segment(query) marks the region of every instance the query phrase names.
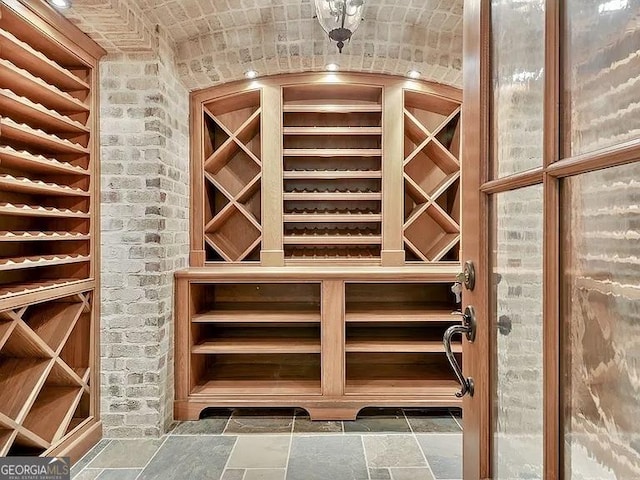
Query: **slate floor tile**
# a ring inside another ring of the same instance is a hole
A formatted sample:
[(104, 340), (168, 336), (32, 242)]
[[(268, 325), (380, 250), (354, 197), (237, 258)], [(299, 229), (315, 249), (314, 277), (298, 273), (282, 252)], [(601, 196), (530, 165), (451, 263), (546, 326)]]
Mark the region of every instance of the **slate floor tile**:
[(228, 422), (229, 418), (207, 418), (195, 421), (189, 421), (181, 422), (169, 433), (172, 435), (214, 435), (221, 434), (224, 430)]
[(261, 435), (252, 435), (250, 436), (239, 436), (236, 444), (228, 464), (228, 468), (285, 468), (287, 464), (287, 459), (291, 438), (290, 436), (278, 435), (273, 436)]
[(293, 409), (257, 409), (253, 410), (243, 409), (234, 411), (228, 423), (224, 432), (226, 434), (241, 434), (264, 433), (268, 434), (279, 433), (290, 433), (292, 429), (293, 419)]
[(421, 468), (391, 468), (392, 480), (435, 480), (429, 468), (419, 467)]
[(357, 435), (316, 435), (310, 436), (297, 435), (293, 436), (286, 480), (368, 480), (368, 474), (361, 437)]
[(101, 474), (96, 477), (96, 480), (135, 480), (142, 469), (104, 469)]
[(243, 480), (245, 472), (245, 469), (226, 469), (223, 474), (221, 478), (221, 480)]
[(434, 433), (438, 432), (453, 433), (457, 433), (461, 432), (460, 426), (448, 411), (436, 410), (405, 410), (405, 414), (414, 433)]
[(369, 476), (371, 480), (390, 480), (391, 478), (390, 474), (389, 469), (385, 468), (370, 468), (369, 471)]
[(401, 409), (368, 408), (361, 411), (356, 421), (343, 421), (345, 433), (352, 432), (357, 433), (398, 432), (410, 432), (410, 428)]
[(75, 480), (95, 480), (99, 474), (104, 470), (100, 469), (84, 469), (84, 470), (76, 472), (75, 476), (71, 476)]
[(446, 479), (457, 479), (462, 478), (462, 434), (416, 434), (417, 438), (434, 475), (437, 480)]
[(76, 475), (85, 467), (110, 443), (111, 439), (102, 439), (90, 450), (79, 460), (74, 464), (71, 470), (71, 476), (72, 478)]
[(426, 466), (426, 463), (418, 445), (413, 435), (365, 435), (363, 439), (366, 455), (368, 465), (372, 468), (401, 467), (411, 467)]
[(165, 439), (162, 438), (146, 438), (142, 439), (117, 439), (111, 440), (107, 446), (87, 465), (91, 468), (143, 468), (155, 453)]
[(206, 436), (170, 436), (162, 446), (151, 462), (145, 467), (137, 480), (201, 480), (218, 479), (223, 472), (236, 440), (236, 437), (228, 436)]
[(285, 480), (285, 469), (247, 469), (243, 480)]
[(293, 433), (343, 433), (342, 421), (313, 421), (307, 416), (295, 416)]

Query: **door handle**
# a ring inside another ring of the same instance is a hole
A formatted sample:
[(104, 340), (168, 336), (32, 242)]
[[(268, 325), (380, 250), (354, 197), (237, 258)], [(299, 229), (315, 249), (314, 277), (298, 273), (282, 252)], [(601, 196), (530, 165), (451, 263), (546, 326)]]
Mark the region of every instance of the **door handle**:
[(474, 308), (471, 306), (467, 306), (464, 312), (454, 312), (453, 315), (462, 315), (462, 324), (449, 327), (445, 332), (443, 336), (443, 340), (446, 356), (452, 368), (457, 379), (461, 386), (461, 390), (455, 394), (459, 399), (468, 393), (472, 397), (474, 393), (474, 383), (471, 377), (464, 377), (462, 370), (452, 351), (451, 344), (452, 337), (457, 334), (464, 335), (471, 344), (475, 340), (476, 332), (476, 320)]

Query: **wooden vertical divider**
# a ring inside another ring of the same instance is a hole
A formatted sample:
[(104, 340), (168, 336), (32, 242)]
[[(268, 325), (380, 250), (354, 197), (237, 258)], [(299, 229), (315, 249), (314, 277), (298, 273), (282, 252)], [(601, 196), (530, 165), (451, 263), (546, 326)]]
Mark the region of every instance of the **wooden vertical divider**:
[(344, 390), (345, 366), (344, 346), (345, 342), (344, 301), (344, 282), (339, 280), (324, 280), (322, 284), (322, 290), (321, 294), (322, 308), (321, 360), (322, 364), (322, 390), (323, 396), (332, 397), (338, 397), (342, 395)]
[(282, 123), (281, 106), (282, 100), (281, 87), (277, 85), (265, 85), (262, 90), (262, 113), (261, 134), (263, 139), (269, 139), (269, 141), (263, 141), (262, 160), (262, 183), (263, 239), (261, 253), (261, 264), (265, 266), (284, 266), (284, 258), (282, 220), (283, 191), (282, 164)]
[(403, 245), (403, 201), (404, 197), (403, 174), (404, 146), (403, 131), (400, 127), (403, 123), (403, 90), (401, 85), (385, 86), (383, 94), (383, 163), (382, 167), (383, 183), (383, 222), (382, 229), (383, 241), (381, 259), (383, 266), (398, 266), (404, 264), (405, 256)]

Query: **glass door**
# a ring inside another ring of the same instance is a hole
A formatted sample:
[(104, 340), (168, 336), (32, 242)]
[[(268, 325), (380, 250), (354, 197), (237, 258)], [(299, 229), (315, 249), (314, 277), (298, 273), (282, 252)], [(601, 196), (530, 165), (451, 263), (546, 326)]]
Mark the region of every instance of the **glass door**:
[(640, 423), (640, 374), (640, 149), (640, 0), (465, 0), (462, 182), (463, 202), (462, 261), (472, 261), (476, 268), (476, 288), (464, 291), (463, 306), (473, 305), (478, 325), (474, 342), (463, 341), (464, 376), (473, 379), (474, 393), (464, 397), (464, 479), (640, 479)]

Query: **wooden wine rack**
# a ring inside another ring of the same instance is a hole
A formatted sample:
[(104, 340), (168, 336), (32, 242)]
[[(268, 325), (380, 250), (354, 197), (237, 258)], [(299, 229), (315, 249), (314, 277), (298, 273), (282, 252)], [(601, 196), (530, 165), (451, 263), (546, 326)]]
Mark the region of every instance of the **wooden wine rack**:
[[(303, 74), (274, 77), (220, 86), (192, 93), (192, 157), (191, 268), (176, 274), (176, 419), (196, 419), (204, 408), (214, 406), (296, 406), (306, 408), (314, 419), (352, 419), (364, 406), (460, 406), (455, 378), (446, 361), (442, 339), (445, 328), (459, 320), (450, 313), (458, 308), (450, 289), (460, 268), (460, 167), (459, 160), (461, 91), (449, 87), (393, 77), (359, 74)], [(455, 344), (453, 354), (461, 356), (461, 344)]]
[(205, 239), (208, 251), (207, 260), (222, 260), (232, 262), (255, 260), (259, 255), (259, 248), (261, 237), (261, 223), (260, 195), (261, 177), (260, 144), (260, 91), (254, 91), (232, 96), (203, 105), (205, 127), (204, 138), (205, 220)]
[(460, 133), (460, 103), (448, 99), (419, 94), (413, 91), (405, 91), (404, 96), (405, 157), (404, 164), (405, 198), (405, 209), (403, 233), (408, 259), (429, 262), (439, 261), (449, 254), (454, 260), (458, 258), (454, 246), (459, 248), (460, 236), (460, 208), (459, 195), (460, 165), (459, 161)]
[(337, 259), (369, 262), (380, 258), (382, 217), (381, 213), (382, 197), (381, 181), (382, 159), (382, 86), (326, 85), (296, 85), (283, 87), (283, 106), (284, 250), (287, 263), (312, 259), (316, 262), (331, 262)]
[(101, 437), (101, 424), (99, 420), (98, 307), (93, 297), (97, 289), (99, 232), (96, 220), (99, 195), (98, 168), (97, 96), (93, 90), (98, 78), (97, 61), (105, 52), (44, 2), (5, 0), (0, 5), (0, 126), (0, 455), (66, 455), (77, 458)]

